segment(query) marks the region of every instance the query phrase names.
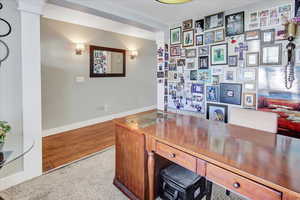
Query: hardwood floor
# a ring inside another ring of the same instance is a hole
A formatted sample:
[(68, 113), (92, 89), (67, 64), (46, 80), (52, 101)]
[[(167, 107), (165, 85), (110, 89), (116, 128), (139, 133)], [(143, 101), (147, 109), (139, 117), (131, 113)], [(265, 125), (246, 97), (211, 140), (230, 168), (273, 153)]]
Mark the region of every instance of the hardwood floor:
[(51, 136), (43, 137), (43, 172), (45, 172), (60, 166), (79, 159), (102, 150), (106, 148), (115, 144), (115, 138), (114, 125), (112, 121), (101, 123), (94, 125), (70, 131), (65, 132)]

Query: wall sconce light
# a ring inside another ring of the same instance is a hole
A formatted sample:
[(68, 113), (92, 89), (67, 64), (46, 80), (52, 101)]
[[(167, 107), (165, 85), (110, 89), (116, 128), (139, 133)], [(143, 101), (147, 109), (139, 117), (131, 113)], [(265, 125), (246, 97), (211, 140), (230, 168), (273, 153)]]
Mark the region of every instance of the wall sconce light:
[(82, 54), (85, 49), (85, 45), (83, 43), (80, 43), (76, 44), (76, 50), (75, 48), (76, 55), (82, 55)]
[(136, 50), (131, 50), (130, 53), (130, 57), (131, 59), (135, 59), (138, 55), (138, 51)]

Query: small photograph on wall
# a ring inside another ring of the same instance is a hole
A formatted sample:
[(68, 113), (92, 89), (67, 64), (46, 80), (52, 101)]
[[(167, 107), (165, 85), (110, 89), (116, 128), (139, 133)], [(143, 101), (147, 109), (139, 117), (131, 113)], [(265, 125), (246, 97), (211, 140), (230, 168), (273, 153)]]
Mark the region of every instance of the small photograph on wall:
[(183, 31), (183, 47), (195, 46), (194, 45), (194, 30), (190, 30), (186, 31)]
[(214, 42), (217, 42), (215, 43), (220, 42), (221, 42), (225, 40), (225, 36), (224, 29), (219, 29), (221, 30), (216, 30), (214, 34), (215, 34), (215, 37)]
[(205, 30), (213, 29), (221, 27), (225, 26), (224, 25), (224, 12), (220, 12), (222, 13), (213, 14), (215, 15), (206, 16), (205, 19)]
[(216, 41), (214, 41), (215, 39), (215, 34), (214, 36), (215, 32), (213, 31), (209, 31), (211, 32), (205, 32), (204, 37), (204, 42), (206, 45), (211, 44), (212, 44)]
[(211, 64), (212, 66), (217, 65), (227, 65), (228, 61), (227, 62), (228, 54), (228, 48), (227, 44), (221, 44), (217, 45), (212, 45), (211, 48)]
[(229, 67), (237, 67), (238, 65), (238, 56), (234, 55), (236, 56), (229, 56), (228, 59), (229, 59), (228, 62)]
[(215, 85), (219, 85), (220, 81), (220, 76), (218, 75), (212, 75), (212, 84)]
[(265, 45), (261, 47), (261, 65), (281, 65), (282, 63), (282, 44), (272, 44), (270, 45)]
[(178, 28), (174, 28), (170, 30), (170, 44), (172, 45), (176, 45), (181, 44), (181, 27), (176, 27)]
[(204, 84), (193, 83), (191, 87), (191, 93), (198, 94), (204, 94)]
[(186, 51), (186, 58), (195, 58), (197, 54), (197, 52), (195, 48), (191, 49), (186, 49), (185, 53)]
[(219, 87), (217, 86), (207, 86), (206, 89), (206, 100), (212, 102), (219, 102)]
[(257, 69), (255, 68), (245, 68), (243, 71), (243, 80), (246, 81), (256, 81), (256, 79)]
[(225, 105), (221, 105), (217, 104), (207, 103), (207, 119), (209, 120), (218, 121), (222, 122), (227, 123), (228, 119), (228, 107)]
[(251, 30), (253, 31), (249, 31), (245, 32), (245, 39), (246, 41), (259, 40), (260, 38), (260, 30)]
[(254, 52), (252, 53), (247, 53), (246, 55), (246, 59), (247, 67), (255, 67), (259, 66), (259, 54), (258, 52)]
[(225, 17), (226, 25), (226, 36), (229, 37), (242, 34), (244, 33), (244, 12), (239, 12), (234, 14), (228, 15)]
[(196, 20), (195, 23), (195, 29), (196, 33), (200, 33), (204, 32), (204, 19), (200, 19), (202, 20)]
[(236, 82), (237, 80), (237, 72), (236, 68), (226, 68), (224, 71), (224, 81), (229, 82)]
[(259, 14), (256, 10), (255, 12), (251, 12), (249, 15), (249, 24), (248, 26), (249, 30), (259, 29), (260, 27), (260, 21)]
[(186, 59), (177, 59), (177, 67), (184, 67), (186, 64)]
[(170, 53), (171, 57), (180, 56), (181, 47), (178, 45), (174, 46), (171, 46), (170, 49)]
[(220, 86), (220, 102), (223, 103), (238, 105), (241, 105), (242, 86), (242, 84), (230, 83), (229, 83), (221, 83)]
[(195, 61), (195, 59), (187, 59), (186, 62), (186, 69), (188, 70), (192, 70), (196, 68)]
[(183, 25), (183, 30), (188, 30), (193, 28), (193, 20), (192, 19), (184, 21), (182, 27)]
[(201, 56), (200, 55), (199, 60), (198, 64), (199, 62), (198, 69), (208, 69), (209, 67), (209, 56)]
[(300, 0), (295, 0), (295, 17), (300, 17)]
[(202, 46), (198, 48), (198, 55), (201, 56), (209, 56), (209, 46)]
[(269, 44), (273, 44), (275, 41), (275, 29), (267, 29), (269, 30), (265, 30), (261, 31), (261, 43), (262, 45)]
[(191, 70), (190, 73), (190, 80), (193, 81), (197, 81), (198, 75), (197, 70)]
[(199, 70), (198, 73), (198, 79), (201, 83), (205, 83), (210, 84), (211, 82), (211, 70), (207, 69), (205, 70)]
[(201, 35), (196, 35), (196, 46), (199, 46), (204, 44), (203, 41), (204, 41), (203, 36), (204, 38), (203, 34), (199, 34)]
[(244, 98), (243, 107), (246, 108), (251, 108), (255, 109), (256, 107), (256, 94), (254, 93), (244, 93), (244, 95), (243, 100)]

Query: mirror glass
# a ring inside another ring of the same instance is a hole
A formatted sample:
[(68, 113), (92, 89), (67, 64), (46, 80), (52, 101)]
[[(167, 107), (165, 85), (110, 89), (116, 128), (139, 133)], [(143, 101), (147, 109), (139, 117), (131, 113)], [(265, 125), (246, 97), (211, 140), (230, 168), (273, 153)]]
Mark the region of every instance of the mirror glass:
[(126, 51), (122, 49), (117, 49), (102, 47), (94, 46), (90, 46), (90, 55), (91, 59), (90, 74), (91, 77), (123, 77), (125, 76), (126, 58)]

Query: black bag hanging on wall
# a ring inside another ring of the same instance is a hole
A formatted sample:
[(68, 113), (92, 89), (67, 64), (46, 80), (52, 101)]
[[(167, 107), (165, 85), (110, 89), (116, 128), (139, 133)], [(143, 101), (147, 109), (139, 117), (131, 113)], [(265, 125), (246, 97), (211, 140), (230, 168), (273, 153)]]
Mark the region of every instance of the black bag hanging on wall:
[[(10, 34), (12, 30), (11, 26), (9, 22), (2, 18), (0, 18), (0, 23), (4, 23), (8, 28), (7, 31), (6, 31), (3, 33), (0, 32), (0, 39), (1, 37), (5, 37), (9, 35), (10, 35)], [(4, 47), (6, 54), (5, 52), (4, 57), (0, 58), (0, 66), (1, 68), (1, 63), (7, 59), (9, 55), (9, 48), (8, 46), (4, 41), (0, 40), (0, 45)], [(3, 5), (4, 4), (0, 3), (0, 10), (3, 9)]]

